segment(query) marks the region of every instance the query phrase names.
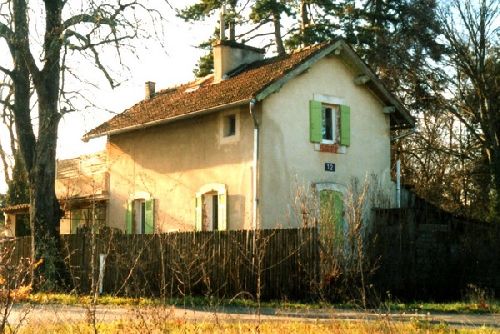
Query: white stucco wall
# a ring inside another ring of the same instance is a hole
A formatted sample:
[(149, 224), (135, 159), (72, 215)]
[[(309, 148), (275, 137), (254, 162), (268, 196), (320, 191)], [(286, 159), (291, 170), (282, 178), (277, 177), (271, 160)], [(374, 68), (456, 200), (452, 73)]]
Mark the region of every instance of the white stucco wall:
[(15, 237), (16, 218), (16, 214), (9, 214), (3, 213), (4, 220), (4, 224), (3, 225), (0, 229), (0, 238), (3, 237)]
[[(109, 184), (110, 196), (107, 221), (109, 226), (124, 229), (127, 201), (132, 194), (143, 192), (150, 194), (155, 200), (155, 222), (157, 231), (195, 230), (195, 194), (206, 184), (217, 183), (226, 184), (228, 199), (228, 229), (250, 228), (251, 224), (251, 196), (253, 133), (253, 127), (247, 105), (242, 107), (206, 115), (118, 135), (111, 136), (108, 143)], [(239, 116), (239, 135), (234, 139), (221, 141), (221, 118), (227, 113), (237, 112)]]
[[(353, 80), (355, 74), (336, 56), (322, 59), (307, 71), (284, 85), (279, 92), (272, 95), (263, 101), (263, 109), (261, 125), (259, 182), (261, 191), (259, 195), (260, 221), (262, 227), (269, 228), (280, 225), (284, 227), (296, 226), (298, 222), (294, 217), (293, 197), (298, 187), (305, 187), (312, 190), (310, 186), (315, 183), (334, 183), (341, 189), (347, 189), (353, 176), (363, 181), (368, 174), (376, 174), (386, 194), (392, 199), (394, 185), (390, 177), (390, 131), (389, 116), (382, 112), (383, 105), (376, 96), (363, 86), (354, 85)], [(314, 94), (321, 94), (343, 99), (344, 104), (351, 106), (351, 143), (345, 154), (327, 153), (316, 151), (309, 138), (309, 101), (313, 99)], [(336, 172), (325, 172), (324, 167), (326, 162), (335, 163)]]

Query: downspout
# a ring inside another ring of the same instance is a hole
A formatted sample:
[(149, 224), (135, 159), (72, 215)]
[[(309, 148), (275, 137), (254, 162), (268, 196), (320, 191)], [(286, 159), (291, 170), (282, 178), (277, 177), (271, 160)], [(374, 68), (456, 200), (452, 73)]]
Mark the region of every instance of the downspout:
[(399, 158), (398, 159), (396, 162), (396, 208), (401, 208), (401, 162)]
[(255, 231), (257, 228), (258, 195), (257, 187), (258, 183), (257, 180), (258, 174), (257, 170), (258, 162), (258, 155), (259, 133), (259, 125), (257, 119), (255, 110), (256, 100), (252, 99), (249, 104), (249, 108), (250, 114), (253, 120), (254, 125), (253, 146), (253, 151), (252, 174), (252, 197), (253, 201), (252, 212), (252, 227)]
[[(401, 208), (401, 162), (399, 158), (398, 158), (396, 162), (396, 208)], [(411, 130), (398, 136), (394, 137), (391, 138), (391, 142), (393, 142), (400, 139), (415, 133), (415, 128), (412, 128)]]

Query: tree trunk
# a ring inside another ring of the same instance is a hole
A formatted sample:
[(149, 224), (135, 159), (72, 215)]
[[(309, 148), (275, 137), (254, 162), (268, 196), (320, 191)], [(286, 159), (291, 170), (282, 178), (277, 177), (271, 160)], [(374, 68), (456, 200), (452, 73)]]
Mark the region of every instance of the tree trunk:
[(303, 37), (305, 34), (306, 29), (308, 26), (310, 22), (309, 17), (308, 4), (304, 1), (306, 0), (302, 0), (300, 4), (300, 12), (301, 22), (300, 20), (301, 28), (301, 33)]
[[(37, 143), (36, 159), (33, 168), (29, 171), (30, 189), (30, 225), (34, 242), (34, 260), (43, 260), (36, 273), (40, 280), (36, 280), (38, 288), (48, 291), (54, 290), (60, 288), (60, 284), (64, 282), (64, 264), (60, 253), (59, 236), (59, 221), (61, 216), (58, 202), (55, 193), (55, 186), (54, 182), (55, 178), (56, 164), (55, 152), (57, 136), (57, 130), (59, 122), (59, 117), (57, 113), (53, 117), (39, 125), (44, 129), (40, 131)], [(40, 109), (48, 108), (40, 103)]]
[(491, 153), (491, 159), (490, 163), (491, 169), (490, 167), (492, 178), (492, 182), (494, 190), (493, 195), (490, 201), (491, 213), (490, 212), (491, 218), (490, 216), (491, 221), (495, 222), (500, 226), (500, 150), (492, 148)]
[(281, 29), (280, 14), (279, 12), (273, 11), (272, 18), (273, 16), (274, 32), (278, 55), (282, 56), (286, 54), (281, 33)]
[[(61, 116), (58, 109), (60, 74), (61, 22), (61, 9), (63, 4), (61, 0), (45, 1), (46, 23), (44, 46), (44, 68), (40, 72), (35, 66), (29, 62), (31, 56), (29, 44), (29, 24), (27, 18), (27, 0), (13, 0), (15, 36), (15, 40), (11, 49), (15, 68), (13, 77), (15, 97), (14, 115), (20, 150), (22, 154), (28, 174), (30, 195), (30, 223), (32, 239), (32, 260), (36, 262), (42, 260), (35, 273), (32, 267), (32, 282), (39, 288), (46, 290), (53, 290), (60, 287), (65, 269), (59, 246), (59, 228), (60, 210), (55, 193), (56, 150), (58, 127)], [(30, 74), (36, 89), (38, 100), (38, 137), (34, 134), (30, 110)]]

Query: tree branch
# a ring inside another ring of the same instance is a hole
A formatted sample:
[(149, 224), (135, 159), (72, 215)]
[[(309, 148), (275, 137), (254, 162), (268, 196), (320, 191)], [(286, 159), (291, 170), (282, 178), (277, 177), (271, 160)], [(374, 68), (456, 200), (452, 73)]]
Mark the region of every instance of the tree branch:
[(13, 73), (12, 71), (7, 69), (8, 68), (4, 68), (3, 66), (0, 66), (0, 71), (3, 72), (11, 77), (12, 77)]
[(92, 23), (98, 25), (104, 25), (115, 26), (116, 22), (111, 18), (101, 17), (95, 14), (92, 14), (94, 15), (83, 13), (85, 14), (79, 14), (72, 17), (63, 22), (63, 30), (69, 29), (70, 28), (75, 25), (85, 23)]
[(12, 47), (12, 42), (14, 39), (14, 33), (8, 26), (3, 23), (0, 23), (0, 37), (4, 38), (9, 46), (10, 47)]

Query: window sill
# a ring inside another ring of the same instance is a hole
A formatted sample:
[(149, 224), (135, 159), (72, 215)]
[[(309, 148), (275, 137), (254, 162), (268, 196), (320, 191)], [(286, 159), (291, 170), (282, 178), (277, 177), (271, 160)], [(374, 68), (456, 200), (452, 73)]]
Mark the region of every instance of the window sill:
[(347, 152), (347, 146), (343, 145), (333, 144), (314, 144), (314, 148), (316, 152), (317, 151), (325, 153), (344, 154), (348, 153)]
[(228, 144), (235, 143), (239, 141), (239, 136), (240, 135), (236, 134), (234, 135), (223, 137), (220, 138), (220, 144)]

